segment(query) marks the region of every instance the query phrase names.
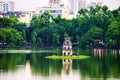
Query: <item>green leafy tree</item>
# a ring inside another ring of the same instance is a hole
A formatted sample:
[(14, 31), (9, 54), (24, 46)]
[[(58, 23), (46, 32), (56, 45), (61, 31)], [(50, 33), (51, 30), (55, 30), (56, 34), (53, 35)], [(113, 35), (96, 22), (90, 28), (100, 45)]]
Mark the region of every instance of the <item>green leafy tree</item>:
[(37, 37), (37, 33), (35, 32), (33, 32), (32, 39), (32, 45), (35, 46), (36, 46)]
[(3, 28), (7, 28), (11, 26), (10, 23), (11, 25), (10, 19), (6, 17), (2, 17), (4, 18), (0, 18), (0, 27)]
[(108, 44), (108, 46), (113, 47), (119, 48), (120, 46), (119, 47), (120, 43), (120, 22), (118, 21), (113, 21), (108, 27), (108, 29), (106, 33), (106, 40)]
[(40, 37), (39, 39), (38, 37), (37, 42), (38, 47), (42, 47), (42, 41)]
[(105, 4), (102, 8), (103, 13), (106, 13), (108, 9), (108, 8)]
[(88, 12), (88, 10), (87, 9), (83, 9), (83, 8), (77, 12), (81, 15), (79, 16), (82, 16), (86, 17)]
[(94, 45), (95, 40), (103, 38), (102, 37), (102, 31), (103, 33), (102, 29), (94, 27), (92, 27), (88, 32), (81, 37), (80, 42), (79, 42), (81, 47), (86, 47), (86, 45), (90, 46), (92, 44), (93, 47)]
[(18, 46), (22, 45), (23, 41), (22, 33), (17, 31), (18, 30), (16, 30), (12, 28), (6, 28), (8, 29), (4, 28), (0, 28), (0, 40), (1, 42), (5, 42), (9, 45), (7, 46)]
[[(115, 10), (111, 11), (109, 10), (107, 6), (101, 6), (97, 5), (96, 7), (90, 7), (90, 9), (81, 9), (79, 12), (80, 16), (71, 20), (69, 20), (62, 18), (59, 15), (57, 18), (53, 18), (49, 12), (46, 12), (44, 13), (40, 16), (39, 17), (35, 16), (32, 18), (31, 23), (29, 28), (27, 28), (26, 33), (27, 37), (27, 41), (29, 41), (30, 42), (29, 38), (30, 39), (31, 37), (31, 41), (32, 42), (35, 41), (38, 45), (39, 41), (42, 45), (47, 46), (53, 46), (62, 45), (63, 42), (66, 35), (69, 35), (70, 39), (71, 37), (72, 42), (79, 42), (80, 46), (86, 47), (86, 45), (91, 46), (100, 45), (98, 44), (99, 40), (100, 40), (104, 42), (107, 41), (108, 43), (110, 39), (111, 41), (111, 38), (107, 36), (108, 32), (110, 32), (110, 30), (108, 26), (114, 21), (120, 22), (119, 21), (119, 10), (120, 10), (119, 8)], [(37, 36), (35, 37), (33, 37), (34, 33), (35, 32)], [(119, 43), (118, 40), (117, 43)], [(107, 30), (107, 34), (106, 32)], [(112, 43), (111, 45), (113, 45)]]
[(26, 31), (24, 30), (22, 31), (23, 41), (24, 39), (23, 44), (27, 43), (26, 42)]

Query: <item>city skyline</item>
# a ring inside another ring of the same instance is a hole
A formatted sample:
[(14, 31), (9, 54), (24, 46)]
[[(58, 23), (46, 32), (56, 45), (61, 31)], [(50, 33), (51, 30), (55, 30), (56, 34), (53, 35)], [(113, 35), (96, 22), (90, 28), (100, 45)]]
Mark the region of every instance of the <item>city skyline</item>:
[[(2, 0), (2, 1), (14, 1), (15, 2), (15, 9), (16, 11), (34, 11), (36, 7), (47, 6), (49, 5), (49, 0), (44, 0), (43, 2), (42, 0)], [(113, 10), (114, 9), (118, 8), (120, 6), (120, 0), (103, 0), (103, 5), (107, 5), (109, 7), (109, 9)], [(62, 3), (64, 3), (65, 5), (68, 5), (68, 0), (62, 0)], [(91, 2), (91, 0), (86, 0), (86, 3), (89, 4)], [(99, 1), (99, 0), (94, 0), (94, 1)], [(93, 0), (92, 1), (93, 1)]]

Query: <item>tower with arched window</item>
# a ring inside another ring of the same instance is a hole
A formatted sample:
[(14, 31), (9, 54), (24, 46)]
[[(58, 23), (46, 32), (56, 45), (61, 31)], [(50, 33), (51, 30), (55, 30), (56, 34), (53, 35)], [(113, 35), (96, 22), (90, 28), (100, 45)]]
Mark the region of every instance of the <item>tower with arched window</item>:
[(63, 45), (62, 55), (65, 56), (72, 56), (72, 41), (71, 43), (70, 38), (65, 38), (65, 42), (64, 40)]

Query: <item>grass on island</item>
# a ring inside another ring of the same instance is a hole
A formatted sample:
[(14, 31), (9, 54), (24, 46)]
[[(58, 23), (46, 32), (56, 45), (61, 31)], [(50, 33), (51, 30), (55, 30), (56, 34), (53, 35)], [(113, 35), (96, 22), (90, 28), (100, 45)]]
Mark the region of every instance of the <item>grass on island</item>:
[(69, 56), (61, 56), (51, 55), (53, 56), (48, 56), (44, 58), (53, 59), (83, 59), (90, 58), (90, 56), (83, 55), (75, 56), (77, 55)]

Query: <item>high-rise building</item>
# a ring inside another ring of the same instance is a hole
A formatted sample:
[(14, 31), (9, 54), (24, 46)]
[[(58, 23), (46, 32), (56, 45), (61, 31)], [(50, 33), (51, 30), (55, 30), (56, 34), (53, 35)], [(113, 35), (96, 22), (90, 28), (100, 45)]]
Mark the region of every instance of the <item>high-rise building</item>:
[(69, 14), (74, 14), (75, 6), (75, 0), (69, 0)]
[(102, 6), (103, 0), (91, 0), (91, 3), (87, 5), (87, 8), (94, 7), (96, 7), (96, 5)]
[(78, 16), (78, 11), (83, 8), (86, 8), (86, 0), (69, 0), (69, 17), (70, 19), (75, 18), (76, 18), (77, 14)]
[(83, 8), (86, 8), (86, 0), (79, 0), (78, 5), (78, 11)]
[(48, 12), (54, 17), (62, 16), (60, 17), (65, 18), (67, 19), (68, 17), (68, 11), (69, 13), (68, 9), (69, 8), (64, 6), (64, 4), (62, 7), (61, 2), (61, 0), (49, 0), (49, 6), (37, 7), (35, 12), (37, 16), (41, 16), (43, 13), (47, 11)]
[(69, 0), (69, 10), (70, 14), (75, 14), (75, 12), (77, 12), (82, 8), (86, 8), (86, 0)]
[(61, 2), (61, 0), (49, 0), (49, 3), (50, 7), (59, 7)]
[(37, 7), (36, 10), (36, 15), (37, 13), (39, 17), (40, 16), (45, 12), (47, 11), (48, 12), (54, 17), (61, 16), (62, 17), (63, 10), (61, 9), (63, 8), (57, 7), (59, 8), (51, 7)]
[(14, 11), (14, 2), (10, 1), (6, 2), (8, 1), (0, 1), (0, 11), (3, 12)]

